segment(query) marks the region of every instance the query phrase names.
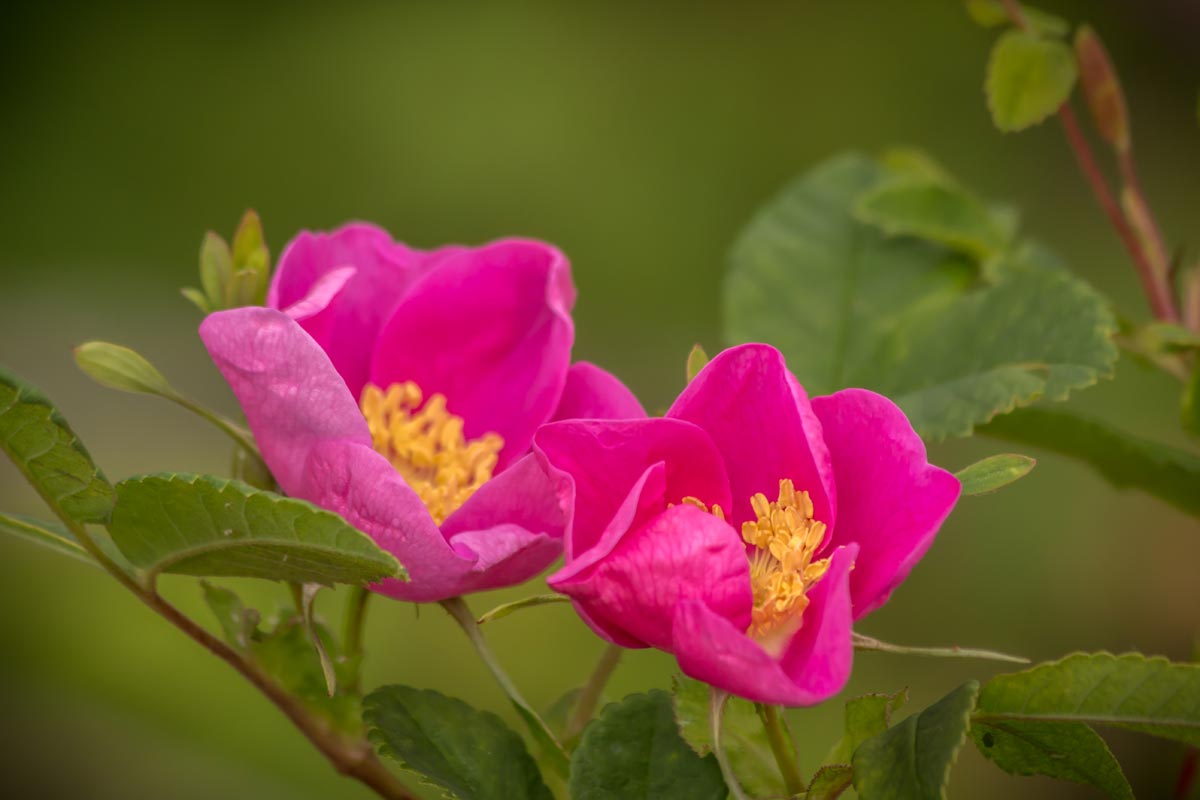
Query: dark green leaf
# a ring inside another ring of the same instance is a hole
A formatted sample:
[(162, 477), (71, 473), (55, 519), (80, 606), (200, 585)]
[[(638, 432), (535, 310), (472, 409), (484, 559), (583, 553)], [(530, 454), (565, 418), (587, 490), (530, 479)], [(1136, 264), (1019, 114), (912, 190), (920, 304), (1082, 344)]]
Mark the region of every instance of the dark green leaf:
[(995, 419), (979, 431), (1011, 442), (1038, 446), (1087, 462), (1114, 486), (1141, 489), (1191, 514), (1200, 516), (1200, 458), (1187, 452), (1121, 432), (1101, 422), (1084, 418), (1065, 411), (1034, 407)]
[(1035, 35), (1019, 31), (1011, 31), (1001, 36), (993, 48), (989, 59), (985, 86), (989, 109), (996, 127), (1005, 132), (1019, 131), (1041, 122), (1056, 111), (1069, 97), (1077, 76), (1077, 66), (1072, 48), (1062, 42), (1040, 38)]
[(814, 775), (810, 782), (807, 792), (804, 796), (804, 800), (835, 800), (851, 787), (853, 780), (853, 770), (850, 764), (830, 764), (821, 767)]
[(856, 749), (866, 740), (881, 734), (888, 729), (893, 714), (901, 708), (907, 700), (907, 690), (901, 690), (892, 694), (869, 694), (850, 699), (845, 706), (845, 733), (825, 761), (830, 764), (849, 764)]
[(1102, 738), (1083, 723), (1016, 722), (976, 722), (972, 725), (970, 734), (979, 751), (1005, 771), (1017, 775), (1040, 775), (1095, 786), (1115, 800), (1133, 800), (1134, 795), (1118, 763)]
[(404, 574), (395, 559), (337, 515), (300, 500), (287, 498), (237, 482), (209, 476), (182, 474), (164, 474), (130, 478), (117, 485), (118, 500), (110, 527), (114, 541), (131, 562), (153, 576), (163, 572), (201, 576), (253, 577), (303, 583), (366, 583)]
[[(761, 720), (752, 702), (730, 695), (725, 704), (722, 728), (722, 741), (734, 773), (747, 792), (758, 797), (784, 794), (786, 790)], [(709, 685), (681, 676), (675, 676), (672, 683), (672, 705), (680, 733), (691, 748), (699, 755), (705, 756), (714, 751), (710, 717), (711, 691)]]
[(67, 529), (59, 523), (39, 520), (21, 515), (0, 513), (0, 531), (11, 534), (94, 566), (99, 565)]
[(1012, 722), (1074, 722), (1117, 726), (1194, 745), (1200, 745), (1200, 664), (1172, 663), (1162, 658), (1149, 658), (1136, 652), (1116, 656), (1107, 653), (1087, 654), (1080, 653), (1021, 672), (998, 676), (987, 683), (980, 694), (977, 721), (993, 724)]
[(728, 791), (714, 756), (698, 756), (680, 736), (673, 714), (670, 696), (661, 690), (631, 695), (619, 703), (611, 704), (587, 728), (571, 760), (570, 795), (575, 800), (724, 800)]
[(966, 496), (990, 493), (1012, 483), (1028, 474), (1036, 464), (1036, 460), (1027, 456), (1016, 454), (1000, 454), (985, 458), (954, 473), (962, 485), (962, 494)]
[(1009, 245), (1011, 233), (981, 202), (961, 188), (941, 181), (903, 179), (885, 182), (860, 196), (855, 212), (859, 219), (877, 227), (890, 236), (907, 235), (937, 243), (981, 260), (1000, 253)]
[(92, 461), (86, 449), (48, 399), (40, 391), (21, 381), (5, 369), (0, 368), (0, 446), (53, 511), (79, 522), (107, 522), (115, 499), (113, 488)]
[(862, 743), (853, 755), (854, 787), (862, 800), (937, 800), (945, 797), (945, 788), (950, 769), (965, 739), (979, 686), (972, 681), (961, 686), (930, 707), (909, 717), (889, 730)]
[(463, 702), (431, 690), (420, 690), (402, 686), (384, 686), (370, 693), (364, 700), (364, 715), (369, 737), (381, 754), (394, 758), (406, 768), (421, 775), (431, 784), (462, 800), (553, 800), (521, 738), (493, 714), (477, 710)]

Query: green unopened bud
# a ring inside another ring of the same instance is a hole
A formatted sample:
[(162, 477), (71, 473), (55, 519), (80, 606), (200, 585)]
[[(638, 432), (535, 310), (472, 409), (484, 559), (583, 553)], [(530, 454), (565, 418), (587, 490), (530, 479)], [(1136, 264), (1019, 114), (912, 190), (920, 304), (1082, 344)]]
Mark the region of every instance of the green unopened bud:
[(260, 218), (254, 210), (248, 210), (244, 215), (234, 236), (232, 252), (233, 264), (233, 279), (226, 293), (227, 305), (231, 307), (264, 304), (270, 275), (270, 255), (265, 242)]
[(224, 300), (227, 286), (233, 273), (233, 258), (229, 247), (222, 237), (212, 232), (208, 232), (202, 244), (200, 256), (200, 270), (201, 286), (208, 301), (209, 310), (217, 310), (224, 307)]
[(107, 342), (93, 341), (78, 346), (74, 351), (75, 360), (82, 371), (94, 380), (104, 386), (126, 392), (152, 394), (172, 398), (178, 395), (164, 377), (149, 361), (131, 349)]
[(692, 348), (687, 359), (686, 366), (687, 379), (689, 384), (709, 362), (709, 358), (703, 347), (697, 343)]
[(1085, 25), (1078, 30), (1074, 42), (1081, 83), (1096, 127), (1100, 135), (1118, 152), (1126, 152), (1130, 146), (1130, 133), (1127, 109), (1123, 91), (1114, 67), (1105, 47), (1093, 29)]

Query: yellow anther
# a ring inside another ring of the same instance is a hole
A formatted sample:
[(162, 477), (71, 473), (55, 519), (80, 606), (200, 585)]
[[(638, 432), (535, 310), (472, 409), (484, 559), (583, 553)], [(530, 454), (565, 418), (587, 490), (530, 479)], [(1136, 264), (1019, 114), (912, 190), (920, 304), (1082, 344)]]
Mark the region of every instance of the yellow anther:
[(469, 441), (464, 438), (464, 421), (447, 410), (445, 396), (433, 393), (422, 406), (423, 395), (419, 387), (412, 381), (390, 385), (386, 391), (370, 383), (364, 388), (360, 405), (376, 450), (386, 457), (418, 495), (439, 524), (455, 511), (484, 483), (491, 478), (503, 445), (503, 438), (493, 432)]

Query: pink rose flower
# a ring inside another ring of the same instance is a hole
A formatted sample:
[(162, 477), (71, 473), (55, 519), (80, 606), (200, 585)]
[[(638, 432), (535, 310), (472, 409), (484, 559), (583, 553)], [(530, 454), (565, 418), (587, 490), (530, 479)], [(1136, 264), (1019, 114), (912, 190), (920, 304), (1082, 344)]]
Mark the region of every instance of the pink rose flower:
[(212, 358), (238, 398), (264, 458), (283, 491), (339, 513), (399, 559), (409, 572), (411, 581), (388, 580), (371, 588), (401, 600), (432, 601), (521, 582), (546, 568), (558, 555), (569, 510), (561, 483), (529, 449), (535, 429), (551, 418), (643, 415), (640, 404), (616, 378), (588, 363), (570, 364), (575, 292), (566, 258), (558, 249), (536, 241), (502, 240), (476, 248), (452, 246), (424, 253), (393, 241), (385, 231), (367, 224), (350, 224), (330, 234), (302, 232), (285, 248), (264, 307), (249, 307), (211, 314), (199, 330)]
[(674, 654), (684, 673), (742, 697), (769, 704), (812, 705), (838, 693), (849, 676), (852, 658), (851, 623), (883, 604), (926, 551), (960, 493), (956, 477), (927, 463), (925, 448), (900, 409), (882, 395), (853, 388), (810, 401), (776, 349), (754, 343), (726, 350), (711, 361), (676, 400), (664, 419), (576, 420), (548, 424), (537, 433), (534, 446), (573, 486), (574, 514), (565, 542), (566, 565), (548, 580), (554, 589), (569, 596), (580, 615), (602, 638), (626, 647), (654, 647)]

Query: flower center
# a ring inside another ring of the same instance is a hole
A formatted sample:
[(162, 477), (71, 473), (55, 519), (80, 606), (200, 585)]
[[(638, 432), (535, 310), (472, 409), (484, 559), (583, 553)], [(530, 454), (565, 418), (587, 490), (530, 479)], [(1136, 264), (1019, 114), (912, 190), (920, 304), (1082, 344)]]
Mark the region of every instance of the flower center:
[(412, 381), (393, 384), (385, 391), (370, 383), (364, 388), (360, 406), (369, 428), (375, 450), (386, 457), (418, 495), (439, 525), (465, 502), (484, 483), (492, 477), (503, 442), (502, 436), (490, 432), (477, 439), (465, 440), (463, 419), (447, 411), (444, 394), (432, 394), (424, 404), (421, 389)]
[[(807, 592), (823, 577), (829, 567), (830, 559), (812, 560), (824, 537), (827, 525), (813, 518), (813, 504), (808, 492), (796, 492), (792, 480), (780, 480), (778, 499), (772, 502), (761, 492), (750, 498), (757, 519), (742, 523), (743, 540), (755, 549), (749, 554), (751, 583), (754, 605), (748, 634), (768, 647), (779, 646), (799, 628), (802, 614), (808, 604)], [(682, 501), (708, 511), (708, 507), (693, 496)], [(714, 504), (710, 512), (719, 518), (726, 519), (723, 510)]]

